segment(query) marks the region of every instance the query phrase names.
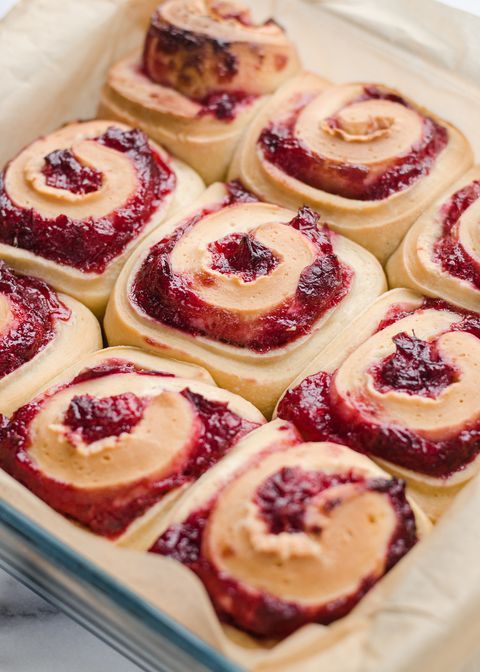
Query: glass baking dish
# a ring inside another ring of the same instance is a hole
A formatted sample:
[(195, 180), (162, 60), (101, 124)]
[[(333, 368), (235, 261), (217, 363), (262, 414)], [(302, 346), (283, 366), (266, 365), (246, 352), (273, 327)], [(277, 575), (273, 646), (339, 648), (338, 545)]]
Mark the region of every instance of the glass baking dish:
[(74, 620), (147, 672), (182, 672), (187, 669), (196, 672), (208, 670), (215, 672), (237, 672), (241, 669), (173, 620), (51, 534), (38, 526), (6, 502), (0, 501), (0, 566), (12, 576), (59, 608)]
[[(52, 534), (38, 526), (2, 498), (0, 492), (0, 566), (14, 577), (61, 609), (77, 622), (110, 645), (141, 668), (150, 672), (172, 672), (206, 670), (233, 672), (241, 669), (178, 623)], [(321, 1), (281, 0), (275, 2), (251, 0), (250, 5), (272, 5), (275, 15), (289, 30), (294, 40), (300, 45), (305, 63), (330, 79), (338, 81), (380, 80), (393, 81), (401, 90), (436, 110), (448, 109), (447, 116), (467, 133), (478, 154), (480, 147), (476, 115), (471, 115), (472, 106), (478, 109), (479, 89), (468, 81), (457, 81), (449, 71), (439, 68), (454, 57), (446, 51), (439, 59), (419, 57), (414, 44), (408, 44), (409, 30), (399, 35), (394, 29), (396, 24), (394, 15), (389, 17), (390, 21), (382, 22), (386, 15), (372, 10), (373, 0), (344, 1), (326, 0)], [(94, 95), (86, 83), (84, 98), (67, 108), (70, 119), (94, 115)], [(350, 55), (348, 59), (328, 58), (334, 51), (337, 27), (345, 30)], [(15, 118), (16, 132), (26, 138), (42, 132), (45, 128), (23, 127), (22, 114)], [(65, 110), (53, 110), (47, 122), (53, 127), (64, 121)], [(318, 21), (304, 20), (308, 6), (318, 3)], [(420, 45), (429, 41), (417, 38), (423, 24), (419, 20), (411, 39), (416, 36)], [(58, 99), (57, 82), (52, 82), (50, 96)], [(6, 136), (4, 148), (0, 148), (9, 157), (12, 153)], [(404, 23), (411, 19), (404, 5)], [(326, 18), (333, 29), (321, 28)], [(452, 90), (456, 93), (456, 105), (451, 102)], [(360, 4), (367, 12), (357, 11)], [(416, 11), (422, 3), (414, 3)], [(46, 122), (39, 117), (38, 124)]]

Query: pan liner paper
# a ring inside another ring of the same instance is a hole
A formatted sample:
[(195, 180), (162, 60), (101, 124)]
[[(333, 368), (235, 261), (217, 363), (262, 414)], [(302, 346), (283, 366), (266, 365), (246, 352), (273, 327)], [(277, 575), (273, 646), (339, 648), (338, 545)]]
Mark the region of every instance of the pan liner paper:
[[(245, 668), (259, 672), (327, 671), (364, 672), (460, 671), (475, 653), (480, 635), (480, 530), (480, 479), (473, 480), (462, 492), (434, 530), (387, 575), (347, 617), (327, 627), (309, 624), (277, 645), (268, 647), (221, 626), (200, 582), (188, 569), (168, 559), (117, 547), (82, 530), (59, 515), (4, 473), (0, 473), (0, 497), (116, 578)], [(480, 80), (480, 19), (428, 0), (416, 4), (393, 0), (380, 5), (372, 0), (313, 1), (291, 0), (252, 0), (256, 15), (272, 15), (282, 23), (299, 46), (305, 65), (334, 81), (374, 80), (394, 86), (460, 127), (480, 153), (479, 129), (480, 91), (472, 82)], [(0, 127), (3, 136), (0, 151), (2, 164), (33, 139), (71, 119), (93, 117), (108, 66), (140, 44), (156, 0), (22, 0), (0, 24)]]

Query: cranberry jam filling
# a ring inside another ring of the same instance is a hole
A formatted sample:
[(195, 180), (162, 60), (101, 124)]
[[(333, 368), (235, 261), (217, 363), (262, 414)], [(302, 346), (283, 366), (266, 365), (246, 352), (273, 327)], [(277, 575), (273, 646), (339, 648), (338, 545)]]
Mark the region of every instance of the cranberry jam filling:
[(264, 481), (257, 491), (255, 499), (255, 503), (270, 533), (279, 534), (283, 532), (294, 533), (307, 530), (304, 519), (306, 508), (312, 499), (323, 491), (348, 483), (358, 483), (362, 481), (360, 477), (352, 473), (346, 474), (327, 474), (316, 471), (306, 471), (299, 467), (283, 467), (282, 469)]
[(87, 194), (99, 190), (103, 182), (103, 177), (101, 173), (90, 167), (81, 164), (71, 151), (67, 149), (53, 151), (44, 158), (44, 164), (42, 171), (47, 185), (54, 188), (67, 190), (75, 194)]
[(63, 418), (63, 425), (70, 430), (71, 435), (76, 435), (85, 443), (90, 444), (104, 438), (118, 436), (124, 433), (130, 433), (135, 426), (139, 423), (143, 416), (148, 401), (128, 392), (103, 398), (98, 398), (88, 394), (73, 397)]
[(430, 343), (403, 332), (392, 337), (396, 347), (395, 352), (373, 368), (370, 373), (373, 377), (376, 388), (383, 393), (393, 390), (405, 393), (435, 398), (447, 387), (457, 380), (459, 374), (454, 367), (443, 359), (435, 342)]
[(263, 275), (267, 275), (278, 266), (279, 260), (269, 249), (251, 235), (247, 233), (232, 233), (219, 240), (209, 244), (208, 248), (212, 257), (211, 268), (225, 274), (236, 274), (246, 282), (250, 282)]
[(442, 237), (434, 244), (434, 259), (440, 262), (442, 270), (453, 276), (465, 281), (480, 290), (480, 264), (465, 249), (458, 238), (458, 224), (461, 217), (480, 197), (480, 181), (475, 181), (455, 193), (443, 207), (441, 211), (442, 223)]
[[(423, 118), (423, 133), (421, 139), (413, 145), (410, 151), (389, 164), (380, 175), (372, 175), (368, 166), (335, 162), (310, 150), (304, 142), (295, 136), (295, 125), (302, 110), (310, 101), (311, 97), (304, 97), (287, 120), (273, 123), (261, 133), (258, 142), (265, 159), (289, 175), (312, 187), (350, 199), (365, 200), (382, 200), (411, 186), (420, 178), (429, 174), (437, 157), (445, 147), (448, 141), (448, 131), (428, 116)], [(374, 86), (364, 87), (364, 94), (349, 105), (368, 100), (388, 100), (409, 107), (408, 103), (401, 97), (384, 92)]]
[[(170, 526), (155, 543), (149, 551), (175, 559), (188, 567), (198, 575), (204, 584), (221, 619), (258, 637), (284, 638), (307, 623), (314, 622), (326, 625), (348, 614), (380, 577), (368, 576), (362, 579), (354, 592), (317, 606), (305, 606), (285, 600), (245, 585), (218, 569), (213, 562), (205, 557), (203, 543), (210, 516), (215, 506), (215, 500), (203, 509), (193, 513), (182, 523)], [(352, 474), (342, 475), (330, 475), (305, 471), (300, 468), (284, 468), (261, 485), (256, 494), (256, 503), (274, 533), (288, 532), (294, 534), (304, 529), (303, 513), (309, 500), (321, 491), (346, 482), (361, 482), (367, 490), (386, 493), (397, 515), (397, 525), (386, 552), (384, 572), (388, 571), (413, 547), (417, 540), (415, 518), (405, 495), (405, 483), (396, 479), (375, 479), (365, 480)], [(321, 535), (321, 530), (315, 530), (317, 534)]]
[(241, 109), (249, 106), (258, 98), (244, 91), (239, 90), (237, 91), (220, 91), (209, 94), (198, 102), (202, 105), (198, 115), (200, 117), (210, 115), (214, 117), (219, 121), (229, 122), (234, 120), (237, 114)]
[[(196, 479), (219, 460), (243, 436), (256, 428), (258, 424), (244, 419), (229, 409), (226, 403), (209, 400), (185, 387), (180, 394), (188, 400), (198, 421), (198, 430), (192, 441), (187, 455), (181, 463), (174, 464), (163, 474), (137, 480), (113, 487), (85, 489), (60, 482), (43, 473), (30, 457), (31, 425), (45, 403), (55, 394), (76, 384), (110, 375), (134, 373), (138, 375), (161, 376), (166, 374), (141, 370), (134, 365), (113, 359), (83, 371), (69, 383), (39, 397), (16, 412), (4, 430), (0, 450), (0, 466), (56, 510), (83, 524), (97, 534), (112, 538), (118, 537), (135, 520), (172, 490)], [(123, 431), (132, 431), (141, 418), (146, 402), (132, 394), (125, 394), (95, 400), (90, 394), (73, 397), (64, 419), (67, 427), (88, 443), (109, 436), (117, 436)]]
[(47, 284), (40, 280), (29, 276), (18, 275), (9, 269), (4, 262), (0, 261), (0, 294), (7, 299), (14, 321), (12, 325), (0, 330), (0, 378), (4, 377), (35, 357), (55, 336), (58, 320), (65, 321), (69, 320), (71, 312), (59, 299), (57, 295)]
[[(0, 242), (24, 249), (60, 264), (74, 267), (86, 273), (103, 273), (110, 262), (121, 254), (130, 242), (142, 232), (156, 210), (175, 187), (176, 179), (173, 171), (150, 146), (146, 135), (138, 129), (126, 131), (113, 126), (93, 141), (127, 155), (134, 167), (137, 175), (137, 187), (133, 195), (127, 197), (123, 206), (100, 218), (89, 217), (82, 220), (73, 219), (62, 214), (54, 218), (44, 217), (34, 210), (18, 206), (9, 196), (5, 180), (8, 164), (0, 177)], [(55, 167), (52, 178), (58, 186), (62, 168), (66, 168), (65, 185), (77, 184), (72, 175), (68, 162)], [(62, 183), (61, 189), (67, 188)]]
[[(362, 403), (347, 406), (335, 391), (335, 374), (320, 372), (306, 378), (297, 386), (286, 393), (278, 406), (278, 416), (295, 424), (304, 439), (313, 441), (330, 440), (342, 443), (362, 453), (375, 456), (405, 468), (434, 477), (445, 478), (467, 466), (480, 452), (480, 422), (473, 423), (448, 438), (434, 441), (406, 427), (373, 420), (371, 414), (366, 418), (362, 413)], [(392, 389), (410, 394), (433, 397), (458, 378), (456, 369), (442, 360), (438, 353), (434, 342), (426, 344), (413, 336), (407, 342), (404, 334), (397, 334), (397, 351), (371, 372), (377, 387), (382, 393)], [(464, 319), (452, 325), (449, 331), (463, 331), (480, 338), (480, 316), (453, 308), (464, 315)], [(424, 303), (425, 308), (448, 309), (452, 307), (442, 301), (427, 299)], [(398, 319), (404, 316), (403, 310), (399, 310)]]
[[(226, 200), (215, 208), (202, 211), (179, 226), (173, 234), (153, 246), (138, 272), (130, 291), (132, 301), (148, 316), (166, 325), (194, 335), (200, 335), (235, 346), (247, 348), (262, 353), (285, 345), (310, 332), (315, 322), (341, 301), (348, 292), (352, 276), (352, 270), (340, 262), (333, 250), (330, 231), (325, 227), (319, 227), (319, 216), (307, 207), (303, 207), (293, 219), (285, 225), (293, 227), (309, 239), (316, 249), (316, 258), (301, 274), (295, 295), (271, 312), (255, 320), (245, 320), (205, 302), (196, 293), (189, 278), (175, 273), (170, 262), (171, 253), (178, 241), (206, 215), (239, 201), (232, 193)], [(242, 273), (247, 273), (252, 279), (256, 276), (259, 263), (257, 256), (250, 249), (246, 255), (243, 251), (234, 263), (242, 265)], [(252, 268), (246, 268), (247, 256), (254, 263)]]

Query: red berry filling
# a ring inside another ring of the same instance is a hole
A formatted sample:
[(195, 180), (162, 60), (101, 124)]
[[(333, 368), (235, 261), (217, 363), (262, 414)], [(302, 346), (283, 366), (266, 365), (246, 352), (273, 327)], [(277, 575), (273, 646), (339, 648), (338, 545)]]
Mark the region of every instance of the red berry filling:
[[(292, 177), (315, 188), (350, 199), (367, 200), (382, 200), (411, 186), (420, 178), (429, 174), (437, 157), (448, 143), (448, 130), (429, 117), (423, 117), (423, 133), (421, 138), (406, 155), (398, 157), (381, 175), (373, 177), (368, 167), (363, 165), (341, 164), (330, 160), (315, 153), (300, 139), (296, 137), (294, 131), (296, 122), (301, 111), (310, 101), (312, 97), (303, 97), (289, 119), (281, 122), (274, 122), (261, 133), (258, 142), (265, 159)], [(408, 103), (401, 97), (381, 91), (375, 87), (365, 87), (363, 95), (349, 104), (353, 104), (366, 100), (379, 99), (388, 100), (409, 107)]]
[(246, 282), (251, 282), (260, 276), (267, 275), (278, 266), (279, 260), (269, 249), (251, 235), (247, 233), (232, 233), (219, 240), (209, 244), (208, 248), (212, 256), (211, 268), (225, 274), (233, 274), (238, 275)]
[(103, 178), (101, 173), (90, 167), (81, 164), (71, 151), (67, 149), (53, 151), (45, 157), (42, 172), (46, 179), (46, 184), (57, 189), (64, 189), (76, 194), (87, 194), (98, 190), (102, 186)]

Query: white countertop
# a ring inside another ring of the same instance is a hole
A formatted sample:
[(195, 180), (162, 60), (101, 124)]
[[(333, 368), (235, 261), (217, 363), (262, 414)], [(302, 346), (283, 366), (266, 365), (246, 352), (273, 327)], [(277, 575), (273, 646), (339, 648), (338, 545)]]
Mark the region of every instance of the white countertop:
[(0, 570), (0, 672), (138, 672), (138, 668), (35, 594)]

